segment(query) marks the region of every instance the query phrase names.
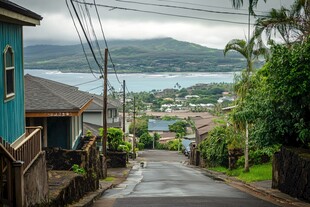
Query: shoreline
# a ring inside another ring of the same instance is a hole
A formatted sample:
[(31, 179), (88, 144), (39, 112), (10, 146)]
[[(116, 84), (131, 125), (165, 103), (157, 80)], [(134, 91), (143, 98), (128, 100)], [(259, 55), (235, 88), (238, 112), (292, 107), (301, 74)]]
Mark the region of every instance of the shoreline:
[[(192, 74), (211, 73), (215, 73), (219, 74), (221, 73), (225, 74), (234, 73), (239, 73), (242, 71), (182, 71), (178, 72), (174, 71), (168, 72), (170, 71), (160, 72), (151, 72), (145, 71), (147, 72), (118, 72), (116, 73), (120, 75), (127, 74), (187, 74), (192, 73)], [(30, 70), (35, 71), (33, 70), (42, 71), (53, 71), (66, 74), (71, 73), (75, 73), (88, 74), (92, 72), (90, 71), (73, 71), (75, 70), (65, 71), (57, 69), (34, 69), (24, 68), (24, 70)], [(115, 72), (113, 71), (108, 71), (108, 74), (115, 74)], [(100, 75), (100, 73), (94, 72), (96, 74)]]

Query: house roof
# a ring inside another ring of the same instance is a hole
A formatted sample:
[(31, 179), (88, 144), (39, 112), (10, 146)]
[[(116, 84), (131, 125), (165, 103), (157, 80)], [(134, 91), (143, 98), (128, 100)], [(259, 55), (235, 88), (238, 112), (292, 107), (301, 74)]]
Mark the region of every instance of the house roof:
[[(86, 110), (86, 111), (91, 112), (95, 112), (99, 111), (101, 112), (103, 108), (103, 96), (98, 95), (94, 94), (89, 94), (93, 97), (93, 101), (90, 105)], [(119, 107), (121, 103), (116, 100), (109, 99), (108, 102), (108, 106), (107, 104), (108, 109), (118, 108)]]
[(32, 26), (39, 25), (41, 20), (44, 19), (39, 15), (19, 5), (7, 0), (0, 0), (0, 21), (8, 22), (13, 23), (24, 25), (28, 25)]
[(197, 129), (208, 125), (213, 122), (214, 117), (207, 117), (209, 118), (205, 118), (194, 120), (195, 126)]
[[(43, 117), (48, 116), (72, 116), (77, 115), (83, 112), (88, 106), (92, 100), (92, 96), (84, 92), (78, 90), (78, 88), (54, 81), (46, 79), (33, 76), (26, 74), (25, 77), (25, 100), (26, 116), (30, 117), (30, 114)], [(49, 113), (44, 115), (43, 113)]]
[(177, 122), (176, 120), (167, 121), (163, 120), (161, 120), (149, 119), (148, 122), (148, 131), (169, 131), (169, 125), (171, 125)]

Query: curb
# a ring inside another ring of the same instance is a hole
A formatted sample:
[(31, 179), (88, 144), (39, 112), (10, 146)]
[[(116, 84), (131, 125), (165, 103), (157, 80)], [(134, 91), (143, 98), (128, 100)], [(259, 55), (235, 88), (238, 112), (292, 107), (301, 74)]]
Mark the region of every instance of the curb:
[[(297, 199), (292, 197), (290, 198), (284, 198), (284, 196), (278, 195), (275, 194), (271, 192), (264, 188), (255, 186), (255, 185), (248, 183), (246, 183), (240, 180), (233, 177), (228, 176), (222, 173), (214, 171), (208, 169), (204, 169), (204, 174), (209, 177), (215, 180), (221, 181), (234, 186), (235, 187), (237, 185), (241, 187), (241, 188), (244, 187), (248, 189), (249, 190), (261, 195), (266, 196), (273, 199), (275, 202), (283, 204), (284, 203), (291, 205), (291, 206), (302, 207), (310, 206), (310, 204)], [(289, 195), (282, 193), (283, 194), (289, 197)], [(280, 190), (278, 194), (281, 194)]]

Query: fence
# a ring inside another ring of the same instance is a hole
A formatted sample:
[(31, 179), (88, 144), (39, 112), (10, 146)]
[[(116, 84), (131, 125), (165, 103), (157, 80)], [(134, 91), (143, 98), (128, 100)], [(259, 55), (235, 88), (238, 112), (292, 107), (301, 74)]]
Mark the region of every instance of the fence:
[(41, 144), (41, 128), (39, 127), (27, 127), (26, 130), (26, 138), (14, 148), (1, 137), (0, 138), (0, 143), (6, 150), (14, 160), (15, 161), (23, 161), (23, 172), (25, 173), (31, 165), (36, 159), (39, 155), (42, 149)]

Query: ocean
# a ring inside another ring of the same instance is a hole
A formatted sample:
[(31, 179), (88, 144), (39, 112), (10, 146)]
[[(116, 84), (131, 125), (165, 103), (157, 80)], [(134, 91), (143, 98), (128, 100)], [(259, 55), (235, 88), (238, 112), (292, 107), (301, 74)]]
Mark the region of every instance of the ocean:
[[(152, 90), (162, 90), (168, 88), (175, 88), (178, 84), (181, 88), (185, 87), (189, 87), (199, 83), (221, 83), (219, 82), (231, 83), (233, 82), (235, 73), (231, 72), (200, 72), (194, 73), (182, 72), (177, 72), (173, 73), (141, 73), (119, 74), (116, 76), (114, 73), (108, 74), (109, 85), (114, 88), (115, 91), (122, 91), (121, 85), (119, 82), (123, 83), (123, 80), (125, 80), (128, 91), (133, 92), (140, 92), (144, 91), (148, 92)], [(24, 74), (28, 74), (39, 77), (52, 80), (66, 84), (76, 86), (83, 91), (87, 91), (91, 93), (100, 94), (102, 93), (103, 85), (103, 80), (97, 78), (101, 75), (95, 74), (96, 78), (92, 73), (63, 73), (59, 71), (55, 70), (48, 70), (26, 69)]]

